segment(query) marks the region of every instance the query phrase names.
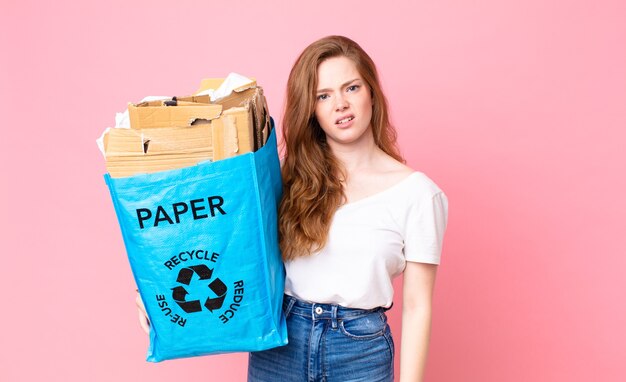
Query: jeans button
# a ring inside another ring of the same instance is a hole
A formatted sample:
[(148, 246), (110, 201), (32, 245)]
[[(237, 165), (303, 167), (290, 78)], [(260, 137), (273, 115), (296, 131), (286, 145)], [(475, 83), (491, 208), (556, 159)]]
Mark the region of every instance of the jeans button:
[(315, 313), (319, 315), (322, 314), (323, 310), (321, 306), (320, 308), (319, 306), (315, 308)]

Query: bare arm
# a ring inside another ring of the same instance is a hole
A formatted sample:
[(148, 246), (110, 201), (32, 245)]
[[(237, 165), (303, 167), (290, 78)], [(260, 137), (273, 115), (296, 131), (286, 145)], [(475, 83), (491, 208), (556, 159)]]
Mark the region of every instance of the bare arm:
[(430, 335), (432, 298), (437, 268), (437, 265), (413, 262), (408, 262), (404, 273), (402, 323), (400, 362), (400, 382), (422, 382), (427, 358)]

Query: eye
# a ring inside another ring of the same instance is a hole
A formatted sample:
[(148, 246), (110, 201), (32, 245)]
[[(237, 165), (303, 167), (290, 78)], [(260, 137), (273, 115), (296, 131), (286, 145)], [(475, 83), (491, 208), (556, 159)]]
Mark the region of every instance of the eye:
[(321, 94), (317, 96), (317, 100), (320, 101), (321, 101), (325, 100), (329, 98), (328, 94)]
[(353, 92), (359, 89), (361, 87), (358, 85), (352, 85), (347, 88), (347, 91), (352, 92)]

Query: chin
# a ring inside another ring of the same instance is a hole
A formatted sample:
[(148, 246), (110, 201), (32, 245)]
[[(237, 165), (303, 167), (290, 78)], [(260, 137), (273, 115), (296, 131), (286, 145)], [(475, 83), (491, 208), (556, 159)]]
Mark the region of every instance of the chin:
[[(330, 139), (331, 140), (339, 144), (352, 144), (367, 139), (368, 131), (341, 131), (332, 135)], [(328, 140), (328, 135), (327, 138)]]

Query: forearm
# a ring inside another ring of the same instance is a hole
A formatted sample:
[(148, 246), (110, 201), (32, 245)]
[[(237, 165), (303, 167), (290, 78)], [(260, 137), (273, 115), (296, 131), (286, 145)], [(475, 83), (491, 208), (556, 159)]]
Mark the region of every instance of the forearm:
[(400, 357), (400, 382), (421, 382), (423, 379), (429, 345), (431, 324), (431, 310), (429, 306), (417, 306), (403, 308), (402, 321), (401, 348)]

